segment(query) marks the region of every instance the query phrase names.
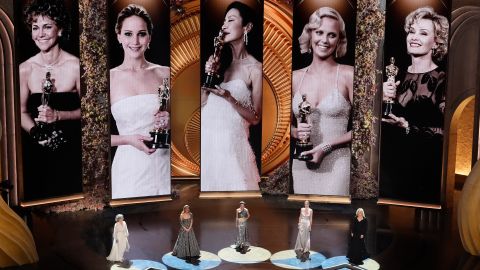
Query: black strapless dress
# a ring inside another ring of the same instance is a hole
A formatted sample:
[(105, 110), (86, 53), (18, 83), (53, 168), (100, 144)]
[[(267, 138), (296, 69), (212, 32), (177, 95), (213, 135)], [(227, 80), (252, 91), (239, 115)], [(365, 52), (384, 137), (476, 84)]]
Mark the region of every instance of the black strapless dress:
[[(71, 120), (59, 121), (55, 123), (56, 127), (62, 131), (67, 142), (56, 150), (52, 150), (39, 144), (26, 132), (22, 130), (23, 162), (23, 179), (24, 200), (27, 201), (69, 195), (82, 192), (82, 172), (81, 167), (82, 163), (81, 146), (81, 122), (79, 118), (76, 120)], [(80, 108), (80, 98), (77, 92), (63, 92), (61, 93), (52, 93), (49, 102), (50, 107), (59, 111), (72, 111)], [(27, 108), (33, 120), (38, 116), (38, 108), (41, 104), (41, 93), (34, 93), (29, 96), (27, 103)]]

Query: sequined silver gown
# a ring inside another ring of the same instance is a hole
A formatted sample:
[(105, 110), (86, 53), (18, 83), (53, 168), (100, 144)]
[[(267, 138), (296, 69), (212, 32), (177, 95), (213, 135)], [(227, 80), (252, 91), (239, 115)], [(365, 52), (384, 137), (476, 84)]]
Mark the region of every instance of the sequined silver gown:
[(187, 232), (184, 228), (189, 228), (193, 220), (193, 215), (194, 214), (190, 213), (190, 218), (186, 219), (181, 219), (180, 222), (181, 226), (178, 237), (173, 250), (172, 255), (182, 258), (195, 257), (200, 256), (200, 249), (194, 233), (193, 228)]
[[(294, 159), (292, 166), (294, 193), (299, 194), (334, 195), (345, 196), (349, 196), (350, 170), (350, 162), (351, 154), (349, 144), (342, 147), (336, 148), (325, 156), (319, 166), (314, 168), (307, 168), (307, 162)], [(312, 108), (311, 118), (312, 129), (310, 139), (314, 146), (316, 146), (324, 142), (330, 142), (346, 133), (350, 115), (351, 104), (338, 89), (338, 79), (339, 69), (337, 66), (336, 87), (329, 92), (320, 102), (316, 107)], [(297, 91), (292, 100), (292, 107), (294, 115), (298, 115), (298, 105), (302, 100), (300, 91)], [(306, 68), (300, 83), (300, 90), (303, 82), (303, 78), (307, 70)]]

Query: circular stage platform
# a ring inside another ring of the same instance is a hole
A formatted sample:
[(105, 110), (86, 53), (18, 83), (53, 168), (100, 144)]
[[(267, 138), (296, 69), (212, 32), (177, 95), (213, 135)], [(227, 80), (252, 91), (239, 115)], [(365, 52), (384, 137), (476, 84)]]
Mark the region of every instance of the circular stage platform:
[(295, 250), (286, 250), (275, 253), (271, 256), (270, 261), (275, 265), (282, 268), (291, 269), (309, 269), (316, 268), (322, 265), (322, 264), (326, 259), (326, 257), (320, 253), (314, 251), (310, 251), (309, 261), (302, 262), (298, 259), (297, 259)]
[[(333, 257), (326, 260), (321, 264), (322, 268), (325, 269), (333, 268), (337, 269), (336, 267), (347, 264), (349, 264), (349, 262), (346, 256), (336, 256), (338, 257)], [(380, 265), (374, 260), (369, 258), (363, 261), (363, 264), (359, 265), (359, 267), (360, 267), (367, 270), (378, 270), (380, 269)], [(340, 268), (337, 270), (349, 270), (349, 268)]]
[(237, 252), (234, 245), (223, 249), (218, 252), (218, 256), (222, 259), (229, 262), (243, 264), (248, 264), (259, 263), (267, 260), (271, 257), (271, 252), (265, 249), (260, 247), (250, 246), (247, 252), (244, 254)]
[(162, 257), (162, 261), (168, 266), (177, 269), (185, 269), (194, 270), (211, 269), (216, 267), (221, 264), (221, 259), (216, 255), (212, 253), (204, 251), (200, 251), (200, 258), (195, 262), (189, 263), (182, 259), (176, 257), (172, 255), (172, 252), (167, 253)]
[(131, 260), (121, 263), (116, 263), (111, 266), (110, 270), (127, 270), (125, 269), (132, 270), (167, 270), (166, 266), (158, 262), (147, 260)]

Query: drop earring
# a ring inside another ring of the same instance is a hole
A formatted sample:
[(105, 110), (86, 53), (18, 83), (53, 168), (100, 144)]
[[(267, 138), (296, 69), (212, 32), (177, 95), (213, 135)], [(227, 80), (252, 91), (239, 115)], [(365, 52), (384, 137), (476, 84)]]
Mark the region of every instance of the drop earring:
[(150, 49), (150, 43), (147, 44), (147, 49)]
[(247, 31), (244, 31), (243, 39), (246, 46), (247, 44), (248, 46), (248, 36)]

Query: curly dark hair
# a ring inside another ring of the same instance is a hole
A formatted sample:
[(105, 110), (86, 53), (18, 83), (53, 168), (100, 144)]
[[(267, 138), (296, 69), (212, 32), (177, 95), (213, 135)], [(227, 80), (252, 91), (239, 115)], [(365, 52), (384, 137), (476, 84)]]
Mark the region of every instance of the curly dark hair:
[(70, 32), (70, 20), (66, 9), (63, 0), (33, 0), (25, 7), (24, 13), (25, 23), (30, 30), (33, 23), (38, 16), (43, 16), (48, 17), (54, 21), (59, 29), (62, 29), (62, 38), (68, 39)]
[(121, 31), (122, 25), (123, 25), (123, 21), (127, 18), (133, 16), (137, 16), (143, 19), (145, 22), (147, 26), (147, 31), (151, 36), (153, 28), (153, 23), (151, 18), (145, 8), (139, 5), (131, 4), (129, 4), (129, 5), (121, 10), (118, 15), (115, 27), (115, 31), (118, 35)]

